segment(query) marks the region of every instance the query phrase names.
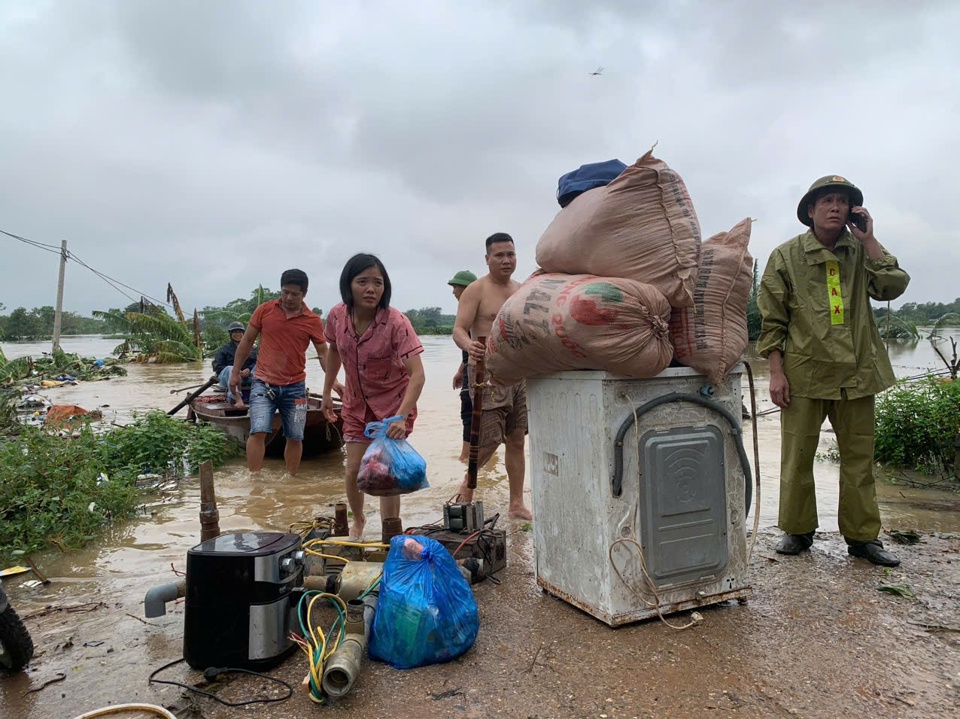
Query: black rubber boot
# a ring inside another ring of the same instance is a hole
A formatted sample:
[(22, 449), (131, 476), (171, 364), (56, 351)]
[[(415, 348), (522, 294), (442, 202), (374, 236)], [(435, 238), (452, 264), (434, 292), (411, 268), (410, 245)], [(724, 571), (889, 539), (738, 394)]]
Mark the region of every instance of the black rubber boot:
[(878, 539), (867, 542), (860, 542), (847, 539), (848, 553), (853, 556), (866, 559), (876, 565), (888, 567), (894, 567), (900, 565), (900, 560), (892, 553), (884, 549), (882, 542)]
[(803, 534), (785, 534), (775, 547), (775, 552), (786, 555), (796, 555), (809, 550), (813, 543), (814, 531)]

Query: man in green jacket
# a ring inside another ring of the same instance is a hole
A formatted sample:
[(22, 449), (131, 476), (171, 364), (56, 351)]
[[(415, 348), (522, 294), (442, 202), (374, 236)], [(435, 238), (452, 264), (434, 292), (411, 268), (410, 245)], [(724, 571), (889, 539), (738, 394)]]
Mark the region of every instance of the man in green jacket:
[(756, 349), (770, 361), (770, 398), (781, 410), (781, 460), (779, 526), (786, 534), (776, 546), (777, 553), (794, 555), (810, 549), (818, 523), (813, 468), (822, 422), (828, 417), (836, 434), (840, 458), (839, 528), (847, 542), (849, 554), (889, 567), (900, 563), (878, 540), (881, 524), (873, 474), (875, 419), (874, 396), (894, 384), (895, 376), (875, 323), (869, 299), (884, 301), (898, 298), (908, 286), (909, 276), (875, 239), (873, 218), (863, 206), (863, 193), (845, 178), (833, 175), (817, 180), (799, 202), (797, 219), (812, 229), (775, 248), (763, 273), (758, 300), (763, 323)]

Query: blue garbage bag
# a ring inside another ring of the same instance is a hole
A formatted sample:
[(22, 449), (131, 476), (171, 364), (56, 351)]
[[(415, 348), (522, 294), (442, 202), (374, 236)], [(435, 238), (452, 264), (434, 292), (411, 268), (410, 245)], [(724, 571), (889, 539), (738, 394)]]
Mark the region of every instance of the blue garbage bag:
[(449, 551), (436, 540), (423, 536), (398, 535), (392, 538), (379, 589), (379, 596), (369, 647), (370, 657), (388, 663), (399, 670), (452, 660), (465, 652), (473, 645), (479, 630), (479, 616), (474, 594)]
[(557, 198), (561, 207), (566, 207), (578, 196), (588, 190), (607, 185), (619, 176), (628, 166), (616, 158), (604, 162), (581, 165), (578, 169), (567, 173), (560, 177), (558, 184)]
[(406, 439), (396, 440), (387, 436), (386, 431), (389, 424), (403, 417), (397, 416), (367, 424), (364, 435), (374, 440), (365, 451), (361, 461), (358, 476), (358, 487), (361, 492), (377, 496), (389, 496), (409, 493), (429, 487), (426, 474), (426, 462)]

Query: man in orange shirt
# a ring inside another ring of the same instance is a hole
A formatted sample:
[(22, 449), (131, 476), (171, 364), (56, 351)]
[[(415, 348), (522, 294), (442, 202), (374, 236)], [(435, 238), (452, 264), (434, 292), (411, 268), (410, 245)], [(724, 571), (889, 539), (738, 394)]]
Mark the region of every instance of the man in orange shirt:
[[(306, 352), (310, 344), (314, 344), (322, 369), (326, 367), (327, 348), (322, 320), (303, 303), (308, 287), (308, 276), (300, 269), (289, 269), (281, 275), (281, 295), (279, 299), (262, 303), (254, 312), (236, 352), (229, 385), (234, 396), (241, 397), (239, 387), (242, 379), (239, 371), (252, 349), (257, 337), (262, 335), (256, 368), (250, 391), (250, 430), (246, 447), (247, 464), (251, 472), (257, 472), (262, 468), (266, 438), (271, 431), (274, 413), (279, 410), (286, 442), (284, 455), (287, 471), (291, 475), (297, 475), (302, 455), (302, 442), (308, 404), (305, 382)], [(343, 386), (335, 382), (334, 390), (340, 393)], [(244, 406), (240, 398), (237, 406)]]

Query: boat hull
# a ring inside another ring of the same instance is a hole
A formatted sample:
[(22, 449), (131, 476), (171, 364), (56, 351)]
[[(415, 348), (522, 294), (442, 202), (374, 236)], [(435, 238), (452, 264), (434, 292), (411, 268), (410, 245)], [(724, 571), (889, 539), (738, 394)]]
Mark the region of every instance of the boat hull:
[[(250, 429), (249, 407), (238, 408), (227, 401), (225, 395), (202, 395), (189, 403), (188, 419), (208, 423), (217, 427), (239, 443), (246, 444)], [(311, 395), (308, 399), (308, 410), (304, 429), (303, 454), (308, 457), (333, 451), (343, 447), (342, 420), (340, 414), (340, 407), (336, 405), (337, 422), (329, 423), (320, 410), (321, 398)], [(286, 442), (279, 413), (274, 413), (271, 430), (266, 440), (266, 455), (271, 456), (283, 456)]]

